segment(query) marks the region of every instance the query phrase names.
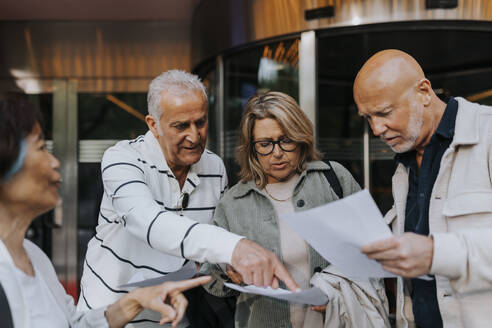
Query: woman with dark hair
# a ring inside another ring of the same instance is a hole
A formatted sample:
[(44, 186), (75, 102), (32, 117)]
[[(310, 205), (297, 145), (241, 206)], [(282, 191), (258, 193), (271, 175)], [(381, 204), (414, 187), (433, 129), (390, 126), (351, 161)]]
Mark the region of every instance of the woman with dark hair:
[[(331, 297), (328, 306), (308, 307), (257, 295), (239, 294), (235, 318), (237, 327), (292, 327), (296, 328), (335, 327), (387, 327), (386, 299), (381, 281), (366, 282), (355, 288), (352, 281), (333, 271), (326, 260), (319, 254), (282, 220), (281, 215), (313, 208), (338, 199), (337, 192), (328, 180), (330, 170), (334, 171), (344, 197), (361, 189), (350, 173), (341, 165), (335, 162), (325, 163), (321, 161), (321, 155), (314, 145), (313, 125), (292, 97), (280, 92), (268, 92), (251, 97), (246, 105), (239, 129), (239, 139), (236, 156), (240, 169), (240, 181), (226, 193), (217, 206), (214, 216), (214, 223), (232, 232), (245, 236), (275, 253), (282, 261), (298, 285), (305, 290), (314, 282)], [(237, 293), (222, 285), (224, 275), (214, 266), (211, 272), (216, 280), (207, 287), (209, 291), (217, 296), (229, 296)], [(237, 284), (239, 276), (229, 268), (227, 273)], [(363, 294), (374, 300), (364, 304), (358, 301)], [(358, 296), (348, 294), (344, 291), (357, 289)], [(344, 292), (337, 291), (343, 285)], [(327, 319), (323, 323), (323, 312)], [(253, 282), (257, 277), (249, 277)]]
[[(43, 124), (42, 116), (37, 108), (24, 101), (12, 99), (0, 99), (0, 282), (5, 292), (13, 324), (16, 328), (33, 327), (122, 327), (136, 316), (144, 307), (162, 313), (161, 324), (171, 321), (175, 327), (183, 316), (187, 303), (181, 291), (197, 286), (209, 281), (208, 277), (178, 282), (165, 283), (159, 286), (137, 289), (126, 294), (118, 301), (108, 306), (83, 313), (76, 312), (73, 300), (65, 291), (59, 282), (53, 267), (46, 255), (35, 245), (24, 238), (28, 228), (35, 217), (53, 208), (59, 200), (58, 190), (61, 183), (58, 160), (47, 151), (42, 128)], [(2, 308), (1, 313), (6, 313), (6, 309)]]

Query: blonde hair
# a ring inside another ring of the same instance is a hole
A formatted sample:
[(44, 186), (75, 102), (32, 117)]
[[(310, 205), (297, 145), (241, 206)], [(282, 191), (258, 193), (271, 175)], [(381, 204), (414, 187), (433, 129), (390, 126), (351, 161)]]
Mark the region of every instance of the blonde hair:
[(253, 144), (253, 130), (256, 120), (267, 118), (275, 119), (284, 132), (286, 136), (298, 144), (300, 148), (300, 153), (299, 162), (297, 166), (297, 172), (300, 173), (305, 169), (305, 163), (310, 161), (322, 159), (321, 154), (314, 145), (313, 125), (306, 115), (300, 108), (294, 99), (286, 94), (279, 92), (266, 92), (266, 93), (255, 95), (251, 97), (246, 105), (239, 129), (239, 139), (236, 151), (236, 158), (240, 168), (239, 177), (242, 182), (254, 180), (259, 188), (263, 188), (267, 183), (267, 179), (258, 160)]

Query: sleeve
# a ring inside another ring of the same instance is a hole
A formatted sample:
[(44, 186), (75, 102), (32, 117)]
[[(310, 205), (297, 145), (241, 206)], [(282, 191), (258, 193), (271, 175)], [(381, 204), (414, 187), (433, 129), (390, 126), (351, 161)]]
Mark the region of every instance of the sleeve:
[(109, 149), (105, 152), (102, 162), (102, 175), (104, 191), (112, 202), (112, 206), (121, 220), (125, 230), (147, 243), (150, 247), (171, 255), (183, 257), (200, 262), (208, 261), (230, 263), (233, 249), (241, 237), (220, 228), (206, 224), (200, 224), (186, 217), (182, 217), (171, 212), (163, 210), (161, 206), (156, 202), (151, 190), (146, 182), (145, 169), (132, 150), (116, 146)]
[[(190, 227), (188, 238), (185, 234), (185, 239), (183, 243), (185, 252), (184, 257), (200, 262), (222, 263), (231, 264), (232, 256), (235, 248), (240, 239), (245, 238), (230, 232), (228, 228), (223, 227), (219, 225), (200, 224), (195, 227)], [(222, 176), (221, 181), (221, 197), (224, 195), (228, 188), (228, 179), (225, 167), (221, 159), (219, 159), (220, 163), (220, 171)], [(191, 252), (194, 258), (190, 257), (190, 252)]]
[[(230, 282), (229, 278), (219, 265), (208, 263), (204, 263), (201, 269), (201, 273), (209, 275), (212, 277), (212, 281), (203, 287), (211, 294), (215, 296), (222, 297), (236, 296), (240, 293), (236, 291), (229, 288), (225, 287), (224, 282)], [(227, 230), (229, 230), (229, 227), (225, 213), (222, 203), (223, 199), (218, 203), (214, 216), (214, 224)]]
[(96, 309), (92, 309), (88, 311), (77, 311), (73, 298), (68, 294), (66, 292), (64, 288), (58, 279), (54, 268), (47, 256), (39, 249), (36, 249), (38, 257), (37, 263), (41, 263), (40, 273), (55, 297), (59, 305), (65, 304), (65, 313), (68, 317), (70, 327), (75, 328), (109, 328), (109, 326), (105, 316), (106, 306)]
[(83, 312), (81, 311), (76, 311), (76, 307), (74, 305), (73, 300), (71, 296), (67, 295), (67, 305), (71, 310), (70, 323), (70, 327), (77, 328), (109, 328), (107, 320), (105, 316), (105, 312), (108, 306)]
[(489, 289), (492, 285), (492, 229), (488, 228), (486, 229), (471, 229), (463, 232), (443, 233), (436, 233), (432, 235), (434, 240), (434, 251), (432, 264), (430, 272), (432, 274), (445, 276), (449, 278), (452, 288), (461, 293), (471, 292)]

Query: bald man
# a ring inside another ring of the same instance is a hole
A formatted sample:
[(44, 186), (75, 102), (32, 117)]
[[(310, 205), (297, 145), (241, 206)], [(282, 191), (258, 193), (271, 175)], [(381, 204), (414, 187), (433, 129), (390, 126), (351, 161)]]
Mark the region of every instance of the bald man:
[[(492, 320), (492, 108), (471, 103), (462, 98), (451, 98), (444, 102), (437, 97), (416, 60), (404, 52), (396, 50), (385, 50), (375, 54), (361, 68), (354, 83), (354, 98), (361, 116), (367, 119), (373, 132), (397, 153), (396, 158), (398, 165), (393, 177), (394, 206), (385, 216), (386, 221), (392, 224), (394, 237), (364, 246), (362, 250), (367, 256), (380, 262), (385, 269), (403, 277), (398, 279), (397, 294), (397, 327), (490, 327)], [(428, 274), (433, 280), (425, 280), (416, 278)]]

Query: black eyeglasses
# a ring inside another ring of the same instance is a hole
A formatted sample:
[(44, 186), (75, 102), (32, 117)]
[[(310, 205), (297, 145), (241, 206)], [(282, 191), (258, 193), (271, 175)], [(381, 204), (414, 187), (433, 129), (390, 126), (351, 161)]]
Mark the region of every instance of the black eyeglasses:
[(283, 138), (276, 141), (271, 140), (267, 140), (253, 141), (254, 148), (257, 153), (261, 155), (269, 155), (274, 151), (275, 145), (278, 145), (280, 149), (286, 152), (290, 152), (294, 151), (297, 147), (297, 143), (289, 138)]

